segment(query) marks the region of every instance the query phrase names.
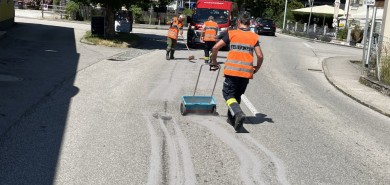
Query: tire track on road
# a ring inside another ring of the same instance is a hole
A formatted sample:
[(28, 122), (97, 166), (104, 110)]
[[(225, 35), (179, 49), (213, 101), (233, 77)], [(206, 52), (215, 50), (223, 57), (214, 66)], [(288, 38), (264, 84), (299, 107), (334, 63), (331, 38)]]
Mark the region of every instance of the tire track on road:
[(263, 152), (268, 156), (270, 157), (272, 162), (274, 163), (276, 167), (276, 171), (277, 179), (281, 184), (286, 185), (290, 185), (289, 181), (287, 180), (286, 173), (286, 169), (284, 166), (283, 162), (275, 155), (268, 149), (259, 143), (252, 137), (248, 134), (247, 133), (244, 137), (251, 143)]
[[(148, 185), (160, 184), (161, 180), (163, 184), (177, 185), (180, 184), (192, 185), (196, 184), (196, 179), (191, 155), (187, 141), (178, 124), (165, 112), (163, 113), (154, 113), (152, 116), (156, 119), (155, 124), (158, 125), (158, 129), (161, 129), (160, 137), (163, 142), (159, 142), (159, 137), (156, 137), (157, 133), (150, 120), (150, 116), (144, 115), (144, 116), (148, 123), (149, 134), (155, 136), (151, 136), (151, 151), (150, 168), (148, 180)], [(160, 154), (165, 152), (165, 144), (167, 147), (167, 156), (161, 158)], [(168, 171), (164, 174), (165, 166)], [(166, 174), (169, 178), (165, 178)], [(167, 160), (164, 159), (167, 157)]]
[(147, 127), (149, 132), (151, 145), (150, 167), (150, 168), (148, 176), (147, 185), (155, 185), (159, 184), (161, 176), (160, 177), (161, 167), (161, 162), (162, 160), (160, 154), (161, 149), (159, 139), (155, 130), (154, 129), (149, 117), (145, 114), (143, 115), (147, 123)]
[[(275, 165), (276, 169), (277, 180), (282, 184), (284, 185), (288, 185), (290, 184), (287, 178), (286, 173), (286, 169), (284, 165), (282, 160), (278, 158), (275, 154), (264, 146), (259, 143), (249, 134), (245, 134), (244, 137), (244, 138), (250, 142), (268, 156)], [(241, 95), (242, 101), (252, 113), (255, 117), (259, 113), (252, 103), (249, 100), (245, 95)]]
[(240, 163), (240, 175), (241, 179), (245, 184), (250, 185), (261, 184), (265, 184), (261, 177), (261, 173), (262, 165), (259, 158), (243, 143), (239, 140), (232, 134), (231, 134), (222, 127), (214, 123), (219, 122), (219, 118), (215, 118), (215, 122), (206, 121), (203, 119), (198, 121), (196, 117), (197, 122), (202, 125), (206, 127), (222, 141), (225, 143), (235, 152), (239, 159)]

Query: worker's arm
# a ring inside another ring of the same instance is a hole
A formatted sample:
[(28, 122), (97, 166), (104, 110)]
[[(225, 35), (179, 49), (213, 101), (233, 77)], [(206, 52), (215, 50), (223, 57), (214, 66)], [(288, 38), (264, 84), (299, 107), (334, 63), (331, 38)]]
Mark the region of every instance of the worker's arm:
[(218, 66), (220, 65), (218, 63), (217, 60), (218, 51), (223, 47), (230, 43), (229, 34), (227, 31), (226, 33), (220, 41), (216, 43), (212, 49), (212, 59), (213, 65)]
[(172, 26), (173, 20), (174, 19), (171, 19), (167, 21), (166, 24)]
[(255, 46), (255, 51), (257, 58), (257, 64), (258, 65), (254, 66), (255, 71), (254, 69), (254, 73), (256, 73), (260, 68), (263, 62), (263, 55), (260, 45), (256, 45), (258, 46)]
[(178, 26), (179, 33), (183, 38), (183, 30), (184, 24), (183, 23), (179, 23)]
[(222, 38), (220, 41), (216, 43), (212, 49), (212, 62), (214, 66), (218, 66), (219, 65), (217, 61), (217, 57), (218, 53), (219, 50), (226, 45), (226, 44)]

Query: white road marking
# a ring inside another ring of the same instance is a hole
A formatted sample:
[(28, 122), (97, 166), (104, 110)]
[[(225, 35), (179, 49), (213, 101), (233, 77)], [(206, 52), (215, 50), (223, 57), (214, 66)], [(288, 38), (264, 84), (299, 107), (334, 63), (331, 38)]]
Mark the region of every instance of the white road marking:
[(254, 116), (259, 113), (255, 107), (253, 105), (244, 94), (241, 96), (242, 103), (243, 102), (252, 113)]
[(150, 137), (151, 147), (150, 166), (148, 177), (147, 185), (158, 185), (160, 180), (161, 161), (160, 150), (160, 145), (159, 140), (155, 131), (147, 115), (144, 115), (145, 120), (147, 121), (147, 125)]
[(312, 47), (308, 44), (304, 42), (303, 44), (307, 47), (312, 49)]

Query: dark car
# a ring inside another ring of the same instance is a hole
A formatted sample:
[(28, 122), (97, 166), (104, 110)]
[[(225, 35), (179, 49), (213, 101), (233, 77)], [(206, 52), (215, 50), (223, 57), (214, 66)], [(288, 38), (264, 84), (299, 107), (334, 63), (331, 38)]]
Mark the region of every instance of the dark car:
[(262, 19), (258, 19), (258, 34), (266, 34), (270, 35), (275, 36), (276, 29), (274, 21), (272, 19), (268, 19), (260, 18)]

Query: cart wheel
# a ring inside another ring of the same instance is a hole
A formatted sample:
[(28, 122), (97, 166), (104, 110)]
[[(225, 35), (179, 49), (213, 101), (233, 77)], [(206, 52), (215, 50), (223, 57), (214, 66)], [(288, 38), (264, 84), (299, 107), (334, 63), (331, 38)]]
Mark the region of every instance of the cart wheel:
[(180, 105), (180, 111), (183, 116), (186, 114), (186, 110), (184, 105), (182, 102)]
[(213, 106), (211, 112), (212, 114), (216, 114), (216, 106)]

